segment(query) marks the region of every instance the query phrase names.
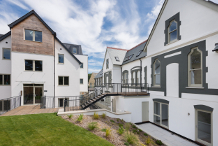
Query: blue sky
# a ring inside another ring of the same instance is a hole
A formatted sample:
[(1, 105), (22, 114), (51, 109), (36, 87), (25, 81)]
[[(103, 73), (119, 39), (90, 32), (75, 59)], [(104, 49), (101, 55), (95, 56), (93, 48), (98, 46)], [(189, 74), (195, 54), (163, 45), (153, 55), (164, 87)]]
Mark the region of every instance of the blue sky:
[(97, 72), (101, 70), (105, 51), (107, 46), (116, 47), (126, 49), (130, 49), (143, 41), (147, 39), (162, 5), (165, 0), (0, 0), (0, 34), (3, 34), (9, 31), (8, 24), (34, 9), (47, 24), (57, 33), (57, 37), (64, 43), (82, 44), (83, 52), (84, 54), (88, 54), (89, 58), (89, 73), (93, 72)]

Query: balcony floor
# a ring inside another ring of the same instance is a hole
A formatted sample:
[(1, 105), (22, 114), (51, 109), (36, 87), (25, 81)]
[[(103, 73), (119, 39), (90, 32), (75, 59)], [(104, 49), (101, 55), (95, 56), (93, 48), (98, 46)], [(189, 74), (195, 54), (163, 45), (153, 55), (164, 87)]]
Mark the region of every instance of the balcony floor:
[(120, 96), (118, 95), (125, 96), (149, 96), (150, 94), (146, 92), (114, 92), (110, 93), (103, 93), (105, 94), (113, 96), (117, 96), (115, 95)]

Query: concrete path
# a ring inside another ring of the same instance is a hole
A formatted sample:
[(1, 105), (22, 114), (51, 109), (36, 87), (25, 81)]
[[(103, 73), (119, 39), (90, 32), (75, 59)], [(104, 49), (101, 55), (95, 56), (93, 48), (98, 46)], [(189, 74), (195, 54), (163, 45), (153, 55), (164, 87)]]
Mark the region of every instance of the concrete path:
[(42, 109), (40, 109), (40, 105), (29, 105), (27, 106), (21, 106), (17, 108), (3, 114), (0, 116), (5, 116), (20, 115), (32, 114), (47, 113), (51, 113), (58, 112), (58, 108)]
[(172, 133), (159, 127), (154, 125), (150, 123), (144, 123), (146, 124), (137, 125), (137, 127), (145, 132), (151, 136), (157, 139), (162, 141), (165, 144), (169, 146), (198, 146), (198, 145), (180, 137), (176, 135), (172, 135)]

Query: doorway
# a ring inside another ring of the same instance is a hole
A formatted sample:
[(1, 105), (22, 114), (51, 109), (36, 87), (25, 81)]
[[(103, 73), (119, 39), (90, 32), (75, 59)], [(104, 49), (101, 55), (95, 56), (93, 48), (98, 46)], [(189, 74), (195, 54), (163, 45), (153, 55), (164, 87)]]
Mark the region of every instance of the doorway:
[(142, 122), (149, 121), (149, 102), (142, 102)]
[(24, 90), (23, 88), (24, 93), (23, 95), (24, 99), (23, 97), (24, 101), (24, 105), (33, 104), (40, 104), (41, 102), (41, 98), (43, 95), (43, 84), (24, 84), (23, 86)]
[(196, 110), (196, 140), (199, 142), (209, 146), (212, 146), (212, 113), (208, 111), (198, 110)]
[(169, 122), (168, 118), (169, 120), (168, 104), (159, 102), (156, 102), (155, 100), (154, 105), (154, 123), (164, 127), (167, 128), (169, 127)]

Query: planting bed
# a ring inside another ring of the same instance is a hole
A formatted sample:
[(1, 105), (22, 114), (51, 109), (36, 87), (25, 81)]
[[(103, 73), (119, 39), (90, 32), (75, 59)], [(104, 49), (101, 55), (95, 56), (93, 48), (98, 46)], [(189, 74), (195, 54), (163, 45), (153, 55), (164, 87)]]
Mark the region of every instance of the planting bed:
[[(127, 125), (125, 121), (121, 120), (122, 119), (111, 118), (107, 116), (104, 118), (101, 116), (99, 116), (99, 119), (94, 119), (94, 117), (92, 116), (88, 116), (84, 115), (81, 122), (78, 122), (77, 120), (79, 116), (80, 115), (73, 115), (70, 119), (69, 116), (62, 116), (62, 118), (68, 121), (85, 129), (90, 131), (96, 135), (101, 137), (105, 139), (116, 146), (121, 146), (130, 145), (132, 144), (127, 143), (125, 139), (124, 138), (124, 134), (120, 135), (119, 135), (117, 131), (118, 131), (119, 127), (122, 127), (127, 131), (126, 129)], [(139, 141), (138, 145), (145, 146), (143, 145), (150, 146), (165, 146), (164, 144), (160, 145), (156, 143), (158, 141), (139, 129), (133, 124), (129, 123), (130, 127), (129, 131), (127, 132), (130, 134), (137, 135)], [(88, 127), (89, 123), (91, 123), (92, 122), (97, 122), (98, 128), (93, 129), (95, 130), (90, 130)], [(111, 131), (111, 135), (108, 137), (106, 137), (106, 134), (105, 129), (110, 129)], [(147, 143), (148, 141), (149, 143), (149, 144)]]

